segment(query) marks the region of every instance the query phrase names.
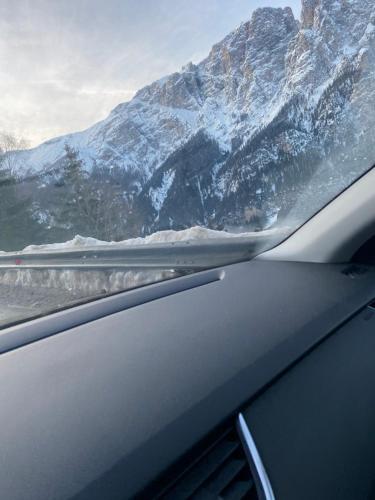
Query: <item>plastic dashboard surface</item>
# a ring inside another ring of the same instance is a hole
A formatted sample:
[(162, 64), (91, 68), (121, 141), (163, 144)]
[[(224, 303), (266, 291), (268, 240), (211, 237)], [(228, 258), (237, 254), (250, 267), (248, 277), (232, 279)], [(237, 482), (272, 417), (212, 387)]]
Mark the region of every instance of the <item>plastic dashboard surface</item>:
[(97, 499), (128, 499), (141, 490), (216, 426), (231, 418), (278, 375), (309, 349), (371, 301), (375, 294), (375, 273), (367, 269), (350, 266), (254, 261), (205, 272), (133, 291), (3, 331), (0, 337), (6, 339), (6, 352), (0, 355), (0, 489), (2, 497), (12, 500)]
[(375, 310), (368, 308), (327, 339), (255, 400), (245, 412), (245, 419), (251, 431), (269, 478), (276, 500), (333, 500), (367, 500), (375, 498)]

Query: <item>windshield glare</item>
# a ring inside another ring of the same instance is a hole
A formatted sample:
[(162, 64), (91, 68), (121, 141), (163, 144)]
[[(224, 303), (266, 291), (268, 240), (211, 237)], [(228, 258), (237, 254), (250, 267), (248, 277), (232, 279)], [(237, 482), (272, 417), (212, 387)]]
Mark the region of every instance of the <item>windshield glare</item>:
[(2, 0), (0, 132), (0, 324), (5, 325), (116, 292), (247, 259), (280, 243), (373, 166), (375, 135), (375, 6), (373, 0), (290, 0), (289, 8), (277, 0), (191, 2), (111, 0), (89, 4), (81, 0), (65, 4), (43, 0), (13, 2)]

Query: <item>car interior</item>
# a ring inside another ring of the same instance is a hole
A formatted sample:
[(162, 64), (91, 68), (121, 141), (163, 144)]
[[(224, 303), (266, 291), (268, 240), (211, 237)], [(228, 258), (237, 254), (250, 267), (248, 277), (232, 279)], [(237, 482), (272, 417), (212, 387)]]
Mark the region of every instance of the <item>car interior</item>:
[(375, 500), (375, 0), (12, 0), (0, 0), (0, 500)]
[(52, 498), (103, 499), (146, 498), (193, 499), (363, 499), (374, 498), (375, 403), (373, 387), (375, 376), (375, 273), (374, 262), (375, 172), (373, 168), (279, 245), (250, 260), (198, 272), (110, 296), (3, 329), (0, 335), (0, 378), (12, 382), (2, 387), (0, 421), (2, 444), (0, 483), (3, 498), (47, 499)]

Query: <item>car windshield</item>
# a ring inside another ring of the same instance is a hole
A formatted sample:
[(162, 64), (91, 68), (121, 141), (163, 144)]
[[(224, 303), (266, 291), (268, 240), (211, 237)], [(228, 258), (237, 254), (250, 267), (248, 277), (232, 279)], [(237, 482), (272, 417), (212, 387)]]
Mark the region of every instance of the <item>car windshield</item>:
[(7, 325), (85, 301), (210, 268), (249, 259), (281, 242), (375, 164), (375, 0), (204, 0), (138, 0), (76, 1), (24, 0), (1, 0), (0, 187), (0, 325)]

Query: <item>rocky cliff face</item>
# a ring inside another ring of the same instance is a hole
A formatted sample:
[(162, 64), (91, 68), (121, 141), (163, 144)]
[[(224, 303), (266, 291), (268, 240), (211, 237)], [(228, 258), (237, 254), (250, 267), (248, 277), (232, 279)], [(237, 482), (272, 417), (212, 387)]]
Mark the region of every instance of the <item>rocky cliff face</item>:
[(180, 71), (141, 89), (129, 103), (120, 104), (106, 119), (84, 132), (55, 139), (22, 154), (22, 161), (30, 169), (50, 168), (59, 164), (66, 141), (78, 149), (88, 165), (95, 161), (109, 167), (115, 165), (133, 171), (138, 179), (135, 206), (142, 215), (144, 231), (191, 226), (198, 223), (214, 227), (248, 224), (261, 228), (288, 213), (305, 219), (311, 209), (311, 198), (301, 194), (308, 178), (314, 197), (321, 197), (321, 204), (330, 197), (340, 182), (344, 185), (371, 161), (371, 147), (374, 142), (375, 108), (374, 48), (375, 42), (375, 6), (373, 0), (304, 0), (301, 21), (294, 19), (291, 9), (257, 9), (250, 19), (213, 47), (208, 57), (197, 65), (190, 63)]

